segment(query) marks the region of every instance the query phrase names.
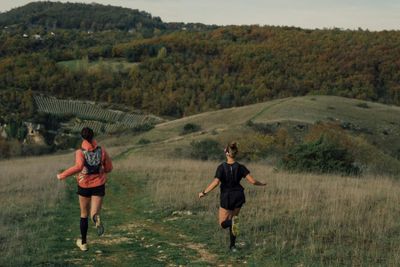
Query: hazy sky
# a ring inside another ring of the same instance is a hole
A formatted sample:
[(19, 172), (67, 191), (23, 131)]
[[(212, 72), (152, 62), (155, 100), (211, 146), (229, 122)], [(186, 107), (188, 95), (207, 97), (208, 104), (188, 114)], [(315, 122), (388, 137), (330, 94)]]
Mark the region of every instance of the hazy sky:
[[(82, 0), (73, 2), (94, 2), (132, 8), (146, 11), (155, 16), (159, 16), (164, 22), (201, 22), (207, 24), (217, 24), (221, 25), (234, 24), (286, 25), (307, 28), (329, 28), (334, 27), (354, 29), (359, 27), (372, 30), (393, 29), (400, 30), (400, 0), (273, 0), (168, 0)], [(30, 0), (0, 0), (0, 10), (3, 12), (15, 7), (27, 4)]]

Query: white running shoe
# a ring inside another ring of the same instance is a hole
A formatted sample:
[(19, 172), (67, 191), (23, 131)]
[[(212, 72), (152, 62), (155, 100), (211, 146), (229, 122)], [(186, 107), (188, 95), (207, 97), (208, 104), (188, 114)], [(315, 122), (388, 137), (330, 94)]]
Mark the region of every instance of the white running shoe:
[(82, 243), (82, 239), (80, 238), (78, 238), (76, 242), (76, 244), (80, 249), (82, 251), (86, 251), (88, 250), (88, 246), (87, 243), (83, 244)]
[(239, 252), (238, 251), (236, 247), (237, 246), (234, 246), (230, 247), (230, 252), (235, 253)]
[(232, 219), (232, 233), (234, 236), (238, 236), (239, 234), (239, 220), (238, 216), (233, 216)]

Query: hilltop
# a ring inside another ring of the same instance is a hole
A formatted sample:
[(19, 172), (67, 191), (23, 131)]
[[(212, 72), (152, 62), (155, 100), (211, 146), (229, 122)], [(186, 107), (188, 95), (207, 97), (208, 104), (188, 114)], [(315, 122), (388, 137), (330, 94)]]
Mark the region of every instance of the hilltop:
[(75, 3), (47, 2), (32, 2), (24, 6), (16, 8), (4, 13), (0, 14), (0, 26), (11, 26), (16, 27), (21, 26), (27, 28), (37, 26), (45, 27), (50, 30), (63, 29), (75, 29), (96, 31), (109, 30), (122, 30), (126, 31), (136, 29), (142, 27), (148, 30), (161, 29), (165, 29), (166, 27), (159, 17), (153, 17), (148, 13), (142, 11), (108, 5)]
[(183, 26), (187, 29), (200, 28), (207, 28), (208, 26), (200, 24), (168, 23), (163, 22), (160, 17), (153, 16), (147, 12), (136, 9), (125, 8), (117, 6), (105, 5), (94, 3), (89, 4), (81, 3), (67, 3), (43, 1), (33, 2), (0, 14), (0, 26), (10, 28), (20, 27), (26, 29), (38, 27), (42, 27), (48, 30), (66, 29), (75, 30), (89, 31), (93, 32), (98, 31), (105, 31), (118, 30), (128, 32), (140, 32), (148, 36), (152, 36), (154, 31), (160, 31), (181, 29)]

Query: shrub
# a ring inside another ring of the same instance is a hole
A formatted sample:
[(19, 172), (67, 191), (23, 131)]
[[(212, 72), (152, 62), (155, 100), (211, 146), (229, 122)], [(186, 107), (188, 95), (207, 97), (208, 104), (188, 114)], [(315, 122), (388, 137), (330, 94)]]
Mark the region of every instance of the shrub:
[(47, 154), (52, 152), (52, 147), (45, 145), (27, 144), (29, 145), (25, 145), (22, 147), (22, 151), (23, 155), (28, 156), (35, 156)]
[(154, 124), (150, 123), (145, 123), (138, 125), (133, 128), (132, 127), (132, 131), (136, 133), (137, 132), (144, 132), (149, 131), (154, 128)]
[(359, 174), (360, 170), (354, 163), (354, 158), (346, 148), (340, 146), (336, 143), (328, 140), (326, 137), (322, 136), (317, 141), (307, 142), (296, 146), (288, 152), (288, 153), (282, 160), (281, 164), (285, 169), (293, 171), (315, 172), (320, 173), (339, 173), (349, 175)]
[(192, 123), (189, 123), (185, 124), (181, 132), (181, 135), (183, 135), (199, 131), (201, 129), (200, 125), (199, 125)]
[(204, 160), (221, 160), (224, 158), (224, 154), (220, 144), (216, 141), (211, 139), (203, 139), (205, 140), (197, 141), (192, 141), (191, 144), (191, 151), (190, 156), (193, 158)]
[(359, 103), (355, 105), (358, 107), (367, 109), (371, 107), (366, 103)]
[(265, 135), (257, 133), (251, 134), (249, 133), (237, 139), (239, 147), (238, 160), (257, 160), (265, 158), (271, 153), (271, 148), (275, 140), (274, 136), (269, 135)]
[(79, 147), (81, 142), (81, 138), (77, 135), (70, 135), (64, 134), (60, 134), (54, 137), (54, 145), (55, 145), (57, 149), (62, 150), (66, 149), (75, 148)]
[(151, 141), (150, 140), (145, 138), (141, 138), (137, 143), (137, 144), (142, 145), (149, 144)]

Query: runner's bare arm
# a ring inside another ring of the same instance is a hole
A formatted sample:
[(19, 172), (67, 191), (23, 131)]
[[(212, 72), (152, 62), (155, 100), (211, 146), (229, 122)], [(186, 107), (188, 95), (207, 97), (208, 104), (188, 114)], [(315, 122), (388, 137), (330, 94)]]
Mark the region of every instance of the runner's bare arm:
[(249, 174), (246, 176), (246, 180), (251, 184), (257, 186), (266, 186), (266, 183), (258, 181), (255, 179)]
[(199, 193), (199, 198), (201, 198), (205, 196), (205, 195), (213, 190), (220, 184), (220, 180), (218, 178), (214, 178), (214, 179), (208, 186), (204, 191)]
[(104, 150), (104, 172), (107, 173), (111, 172), (113, 168), (112, 161), (107, 152), (107, 151)]
[(82, 153), (80, 150), (77, 150), (75, 154), (75, 165), (71, 167), (63, 172), (57, 175), (57, 178), (61, 180), (67, 178), (67, 177), (80, 172), (84, 167), (84, 161)]

